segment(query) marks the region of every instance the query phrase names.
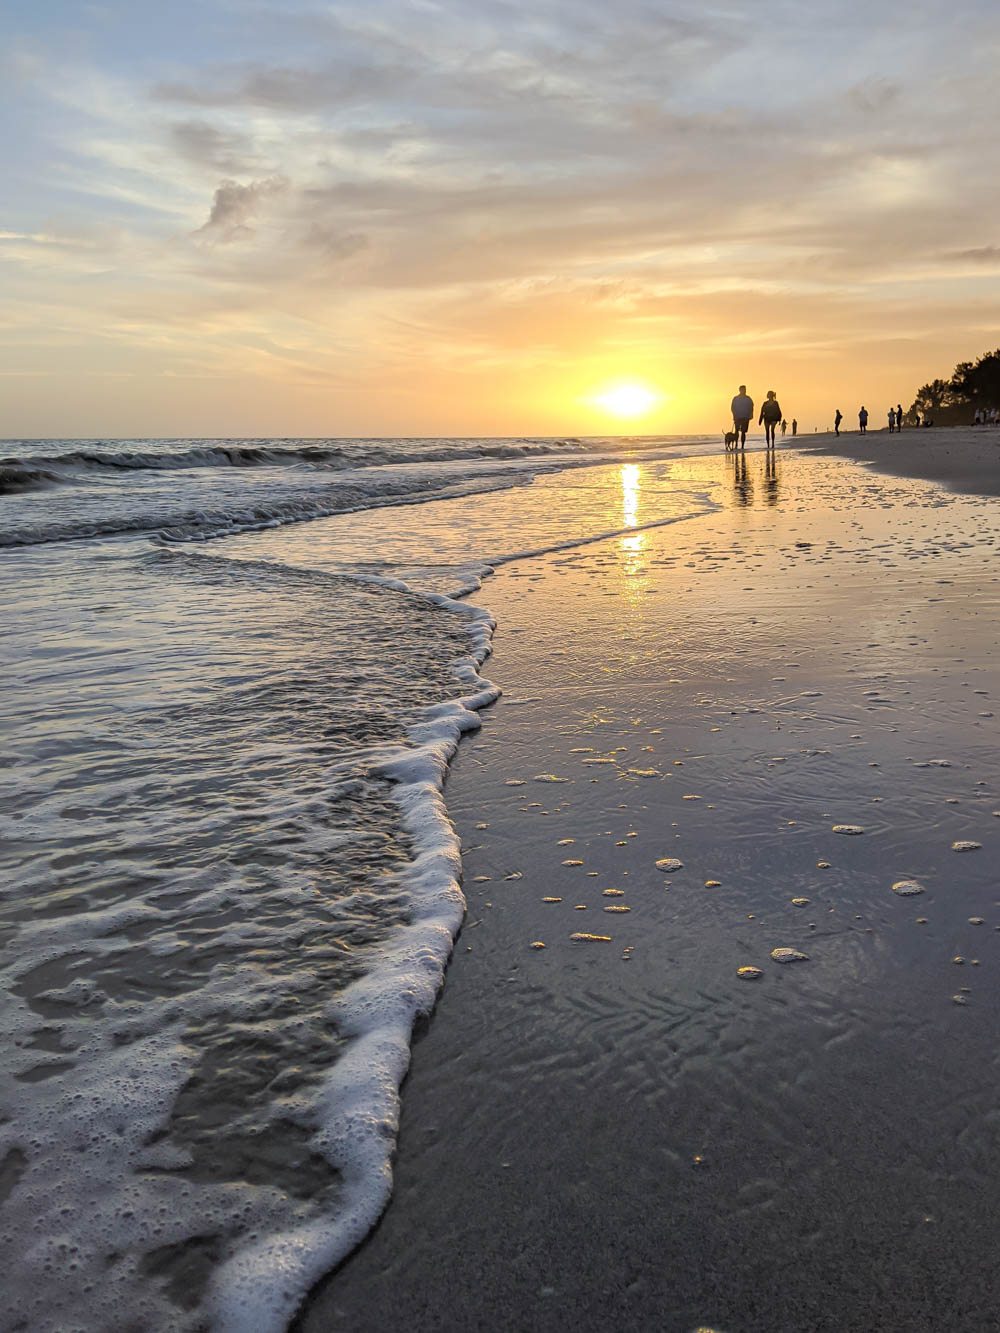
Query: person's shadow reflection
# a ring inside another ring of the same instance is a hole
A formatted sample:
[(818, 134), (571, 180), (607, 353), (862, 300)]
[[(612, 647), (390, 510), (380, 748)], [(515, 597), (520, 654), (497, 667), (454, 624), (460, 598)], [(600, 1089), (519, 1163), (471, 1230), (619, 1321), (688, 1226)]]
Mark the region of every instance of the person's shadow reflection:
[(754, 500), (754, 488), (748, 465), (746, 454), (742, 451), (737, 451), (734, 458), (734, 488), (736, 503), (741, 506), (748, 507), (752, 505)]
[[(754, 479), (746, 454), (738, 450), (732, 457), (734, 497), (737, 505), (741, 507), (751, 507), (755, 502)], [(775, 449), (766, 449), (765, 454), (763, 477), (763, 497), (766, 504), (771, 507), (778, 505), (780, 489), (780, 478)]]
[(776, 452), (773, 448), (766, 451), (764, 491), (766, 503), (770, 506), (777, 505), (779, 497), (779, 475), (777, 465)]

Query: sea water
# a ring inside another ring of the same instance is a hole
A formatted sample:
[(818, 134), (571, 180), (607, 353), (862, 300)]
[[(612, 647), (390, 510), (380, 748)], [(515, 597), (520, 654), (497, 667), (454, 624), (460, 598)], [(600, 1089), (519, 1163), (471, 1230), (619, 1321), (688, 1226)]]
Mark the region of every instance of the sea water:
[[(449, 756), (497, 692), (480, 674), (493, 624), (488, 611), (456, 599), (502, 561), (708, 512), (714, 502), (670, 473), (676, 440), (622, 441), (9, 441), (0, 468), (0, 545), (4, 545), (3, 866), (0, 954), (3, 996), (0, 1114), (0, 1260), (4, 1270), (3, 1327), (29, 1330), (279, 1329), (313, 1283), (365, 1236), (388, 1199), (401, 1084), (414, 1018), (431, 1010), (464, 909), (459, 848), (441, 796)], [(615, 451), (646, 459), (644, 492), (623, 488)], [(705, 440), (685, 443), (690, 454), (714, 447)]]

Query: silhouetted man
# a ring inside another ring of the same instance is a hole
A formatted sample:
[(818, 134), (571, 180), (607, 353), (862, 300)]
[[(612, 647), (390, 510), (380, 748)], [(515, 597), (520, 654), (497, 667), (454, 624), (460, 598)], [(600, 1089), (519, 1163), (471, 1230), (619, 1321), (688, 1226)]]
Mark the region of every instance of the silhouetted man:
[(793, 438), (797, 436), (797, 419), (793, 418), (791, 425), (792, 434)]
[(859, 411), (858, 420), (859, 418), (859, 429), (861, 434), (866, 434), (868, 418), (868, 413), (866, 408), (862, 406)]
[(895, 409), (891, 407), (888, 411), (888, 429), (889, 433), (894, 433), (895, 429)]
[(839, 407), (835, 414), (834, 426), (835, 430), (835, 436), (839, 437), (839, 427), (843, 417)]
[(896, 413), (896, 431), (901, 433), (903, 422), (903, 410), (900, 404), (897, 404)]
[(734, 425), (734, 431), (739, 437), (740, 448), (745, 448), (746, 435), (753, 415), (754, 407), (753, 399), (746, 394), (746, 385), (739, 385), (739, 394), (733, 398), (731, 405)]

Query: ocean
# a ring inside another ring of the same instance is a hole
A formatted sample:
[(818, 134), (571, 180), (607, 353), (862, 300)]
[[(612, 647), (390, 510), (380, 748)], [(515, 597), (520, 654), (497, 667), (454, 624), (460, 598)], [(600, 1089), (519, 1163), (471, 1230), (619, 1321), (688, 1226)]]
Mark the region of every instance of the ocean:
[(3, 1327), (29, 1330), (282, 1329), (311, 1286), (366, 1235), (388, 1201), (402, 1081), (415, 1019), (432, 1009), (464, 910), (460, 849), (442, 796), (449, 758), (499, 692), (481, 674), (494, 624), (488, 609), (463, 600), (499, 564), (712, 512), (709, 492), (672, 474), (672, 459), (718, 451), (714, 438), (633, 440), (248, 440), (6, 441), (0, 466), (0, 535), (5, 613), (2, 954), (4, 1091), (0, 1105), (0, 1248), (5, 1278)]

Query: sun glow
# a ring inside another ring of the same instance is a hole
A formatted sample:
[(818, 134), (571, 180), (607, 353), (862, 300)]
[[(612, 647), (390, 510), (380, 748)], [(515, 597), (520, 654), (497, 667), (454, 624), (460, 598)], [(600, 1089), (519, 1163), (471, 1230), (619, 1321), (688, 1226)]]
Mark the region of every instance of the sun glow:
[(609, 414), (622, 418), (635, 418), (647, 414), (660, 400), (660, 395), (640, 384), (632, 383), (620, 383), (603, 390), (594, 395), (593, 402)]

